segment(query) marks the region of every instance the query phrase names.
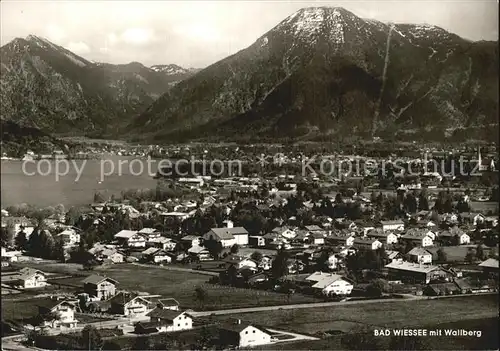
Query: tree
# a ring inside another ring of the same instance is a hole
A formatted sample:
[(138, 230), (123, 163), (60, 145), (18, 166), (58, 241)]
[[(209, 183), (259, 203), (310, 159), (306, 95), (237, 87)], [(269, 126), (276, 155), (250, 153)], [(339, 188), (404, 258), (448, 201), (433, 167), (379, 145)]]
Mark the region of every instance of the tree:
[(15, 233), (15, 228), (14, 224), (10, 221), (9, 220), (5, 228), (1, 228), (0, 235), (1, 233), (0, 239), (1, 245), (4, 246), (10, 246), (13, 244)]
[(447, 260), (447, 255), (443, 248), (439, 248), (437, 252), (437, 261), (440, 262), (446, 262)]
[(141, 351), (146, 350), (150, 350), (154, 349), (154, 344), (152, 339), (148, 336), (140, 336), (136, 338), (134, 343), (132, 347), (132, 350), (139, 350)]
[(198, 303), (201, 309), (203, 309), (208, 297), (208, 292), (207, 294), (206, 290), (199, 286), (198, 285), (195, 289), (195, 299)]
[(258, 263), (261, 261), (263, 256), (261, 252), (257, 251), (255, 251), (251, 254), (250, 258)]
[(204, 244), (207, 249), (212, 257), (215, 259), (218, 259), (222, 251), (223, 250), (222, 245), (220, 242), (213, 240), (206, 240)]
[(15, 238), (15, 247), (19, 250), (23, 250), (23, 251), (28, 249), (28, 241), (26, 233), (25, 234), (24, 230), (21, 230), (17, 235)]
[(272, 263), (271, 271), (274, 278), (280, 278), (288, 273), (288, 266), (287, 262), (288, 258), (288, 254), (283, 248), (278, 251), (276, 256)]
[(482, 246), (479, 243), (476, 248), (476, 254), (475, 254), (477, 259), (481, 261), (483, 261), (485, 258), (485, 254)]
[(230, 251), (231, 254), (237, 254), (239, 251), (239, 246), (237, 244), (233, 244), (235, 245), (231, 246)]
[(366, 291), (369, 296), (376, 297), (380, 297), (384, 294), (382, 293), (387, 290), (387, 285), (383, 280), (379, 279), (377, 279), (367, 286)]
[(53, 258), (60, 261), (64, 263), (66, 261), (65, 246), (64, 240), (60, 237), (58, 237), (55, 241), (54, 256)]
[(474, 251), (469, 249), (465, 257), (465, 261), (471, 263), (473, 263), (475, 259)]
[(81, 335), (82, 344), (84, 345), (85, 349), (92, 350), (99, 350), (101, 349), (103, 345), (103, 341), (99, 332), (96, 328), (89, 325), (86, 325), (83, 329)]

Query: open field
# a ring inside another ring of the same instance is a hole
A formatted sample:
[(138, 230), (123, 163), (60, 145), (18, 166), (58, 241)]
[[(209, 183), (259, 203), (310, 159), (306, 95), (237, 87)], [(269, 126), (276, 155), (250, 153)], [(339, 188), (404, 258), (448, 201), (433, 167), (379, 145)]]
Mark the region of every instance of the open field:
[[(407, 301), (392, 301), (368, 304), (336, 306), (317, 308), (286, 310), (278, 310), (262, 312), (248, 313), (241, 315), (241, 319), (279, 329), (295, 331), (299, 333), (315, 334), (337, 329), (342, 331), (349, 324), (345, 322), (351, 322), (353, 326), (360, 324), (372, 327), (407, 327), (438, 324), (436, 323), (460, 321), (465, 318), (469, 319), (490, 318), (498, 315), (498, 295), (477, 295), (479, 296), (456, 297), (441, 299), (435, 299)], [(221, 319), (234, 318), (233, 315), (216, 317)], [(339, 322), (343, 323), (342, 328), (339, 328)]]
[[(184, 272), (168, 270), (153, 266), (146, 267), (129, 264), (120, 264), (103, 269), (99, 268), (94, 272), (116, 279), (119, 283), (119, 288), (134, 291), (141, 291), (177, 299), (183, 308), (202, 309), (207, 310), (272, 305), (292, 303), (304, 303), (320, 301), (313, 297), (296, 294), (288, 300), (286, 294), (248, 289), (244, 289), (208, 284), (208, 276), (192, 272)], [(194, 291), (197, 286), (201, 286), (207, 293), (207, 299), (203, 306), (199, 305), (194, 296)]]

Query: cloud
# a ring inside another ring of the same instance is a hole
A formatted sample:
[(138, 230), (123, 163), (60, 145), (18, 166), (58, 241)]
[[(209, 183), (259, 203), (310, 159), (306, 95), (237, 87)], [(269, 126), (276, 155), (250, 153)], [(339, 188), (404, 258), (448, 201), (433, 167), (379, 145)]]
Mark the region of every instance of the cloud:
[(142, 28), (128, 28), (120, 36), (121, 40), (125, 42), (130, 44), (141, 45), (146, 43), (153, 39), (154, 35), (154, 31), (150, 29)]
[(185, 26), (182, 26), (174, 28), (174, 32), (178, 35), (186, 37), (193, 40), (205, 42), (214, 42), (219, 40), (221, 36), (219, 32), (215, 26), (208, 23), (196, 23)]
[(81, 41), (77, 42), (71, 42), (68, 44), (66, 46), (67, 49), (77, 54), (85, 54), (90, 52), (91, 51), (89, 46), (85, 43)]

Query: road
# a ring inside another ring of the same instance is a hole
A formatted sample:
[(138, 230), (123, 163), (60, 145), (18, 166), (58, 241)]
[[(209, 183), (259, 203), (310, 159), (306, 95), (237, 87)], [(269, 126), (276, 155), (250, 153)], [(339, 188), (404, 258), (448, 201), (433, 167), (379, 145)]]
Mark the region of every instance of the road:
[(281, 340), (275, 341), (274, 343), (286, 342), (304, 340), (318, 340), (318, 338), (291, 332), (278, 330), (274, 329), (266, 328), (268, 330), (274, 333), (278, 334), (291, 336), (292, 338)]
[(146, 264), (136, 263), (131, 263), (134, 265), (150, 268), (155, 268), (168, 270), (186, 272), (191, 273), (195, 273), (204, 275), (215, 276), (219, 276), (219, 273), (215, 272), (206, 271), (202, 270), (198, 270), (173, 266), (159, 266)]

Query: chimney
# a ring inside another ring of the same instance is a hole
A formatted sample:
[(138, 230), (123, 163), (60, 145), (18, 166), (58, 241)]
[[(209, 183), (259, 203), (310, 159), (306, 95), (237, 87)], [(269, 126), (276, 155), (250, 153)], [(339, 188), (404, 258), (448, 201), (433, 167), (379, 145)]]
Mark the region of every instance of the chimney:
[(240, 325), (241, 323), (241, 319), (237, 319), (236, 322), (236, 324)]

